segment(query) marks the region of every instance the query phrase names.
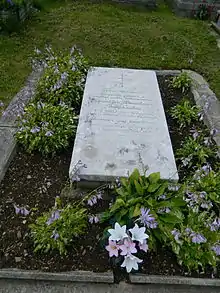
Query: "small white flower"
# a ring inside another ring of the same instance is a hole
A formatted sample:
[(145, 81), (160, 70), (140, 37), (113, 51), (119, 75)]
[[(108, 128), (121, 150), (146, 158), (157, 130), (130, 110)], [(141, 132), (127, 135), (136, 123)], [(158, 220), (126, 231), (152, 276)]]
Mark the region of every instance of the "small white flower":
[(128, 230), (131, 232), (132, 236), (132, 240), (135, 241), (139, 241), (142, 245), (144, 241), (144, 240), (150, 237), (145, 233), (146, 228), (144, 227), (139, 228), (137, 224), (135, 224), (134, 228)]
[(140, 263), (144, 260), (142, 260), (131, 254), (132, 255), (125, 256), (124, 262), (121, 265), (121, 267), (126, 267), (127, 272), (130, 273), (132, 269), (138, 270), (138, 263)]
[(117, 223), (115, 223), (115, 225), (114, 229), (109, 229), (108, 232), (112, 235), (109, 238), (109, 240), (116, 241), (118, 241), (128, 237), (127, 233), (126, 232), (126, 225), (122, 226), (122, 227)]

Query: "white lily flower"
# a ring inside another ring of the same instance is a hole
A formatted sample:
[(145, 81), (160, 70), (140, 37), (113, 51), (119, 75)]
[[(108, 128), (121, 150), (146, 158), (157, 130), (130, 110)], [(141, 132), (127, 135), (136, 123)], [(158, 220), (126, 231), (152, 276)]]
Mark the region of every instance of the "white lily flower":
[(130, 273), (132, 269), (138, 270), (138, 263), (140, 263), (144, 260), (142, 260), (131, 254), (126, 256), (125, 257), (124, 261), (121, 265), (121, 267), (126, 267), (126, 271), (129, 273)]
[(116, 241), (118, 241), (128, 237), (127, 233), (126, 232), (126, 225), (122, 226), (122, 227), (117, 223), (115, 223), (115, 225), (114, 229), (109, 229), (108, 232), (112, 235), (109, 238), (109, 240)]
[(146, 228), (144, 227), (139, 228), (137, 224), (135, 224), (134, 228), (128, 230), (131, 232), (132, 236), (132, 240), (135, 241), (139, 241), (142, 245), (144, 241), (144, 240), (150, 237), (145, 233)]

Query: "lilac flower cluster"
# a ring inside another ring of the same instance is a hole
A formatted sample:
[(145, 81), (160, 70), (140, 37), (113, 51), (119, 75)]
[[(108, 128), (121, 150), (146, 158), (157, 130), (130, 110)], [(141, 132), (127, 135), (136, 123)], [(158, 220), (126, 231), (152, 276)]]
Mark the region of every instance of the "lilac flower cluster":
[(99, 220), (98, 216), (90, 215), (89, 218), (89, 223), (91, 224), (95, 223), (95, 224), (99, 222)]
[(211, 249), (215, 252), (217, 256), (220, 256), (220, 244), (215, 244), (214, 247), (213, 245)]
[(47, 221), (46, 223), (48, 226), (52, 224), (52, 223), (60, 218), (60, 216), (61, 210), (56, 210), (52, 212), (50, 217)]
[(80, 180), (79, 173), (80, 175), (80, 170), (83, 168), (87, 168), (86, 164), (83, 164), (81, 160), (79, 160), (76, 165), (75, 165), (73, 169), (73, 173), (71, 175), (71, 182), (79, 182)]
[(204, 191), (196, 193), (191, 192), (187, 192), (186, 195), (185, 200), (187, 203), (188, 207), (192, 208), (193, 209), (198, 211), (199, 206), (200, 207), (204, 209), (208, 209), (209, 210), (213, 205), (211, 201), (210, 200), (206, 200), (207, 195), (208, 194)]
[(101, 190), (99, 191), (89, 199), (88, 199), (87, 203), (89, 206), (93, 206), (93, 205), (97, 204), (98, 200), (101, 200), (103, 196), (103, 190)]
[(208, 224), (208, 228), (209, 227), (211, 231), (218, 231), (220, 228), (220, 218), (216, 218), (212, 223)]
[(171, 211), (172, 210), (168, 207), (162, 207), (164, 208), (160, 208), (158, 211), (158, 213), (162, 214), (165, 213), (170, 213)]
[(143, 225), (148, 227), (149, 228), (153, 229), (157, 228), (158, 224), (156, 221), (155, 217), (152, 217), (154, 216), (150, 214), (150, 209), (141, 208), (141, 215), (138, 219)]
[[(207, 241), (207, 240), (202, 234), (198, 233), (195, 232), (191, 230), (192, 229), (187, 227), (185, 230), (185, 236), (186, 236), (190, 239), (191, 239), (192, 243), (199, 244), (208, 242)], [(173, 235), (176, 242), (180, 243), (180, 237), (183, 237), (184, 235), (183, 235), (176, 229), (175, 229), (171, 231), (172, 236)]]
[(60, 234), (55, 231), (57, 230), (53, 230), (53, 232), (51, 236), (51, 239), (52, 237), (55, 241), (56, 240), (61, 236), (58, 235)]
[(208, 162), (207, 164), (203, 165), (201, 169), (196, 170), (196, 171), (193, 177), (196, 180), (200, 180), (201, 178), (202, 177), (207, 176), (212, 170), (211, 166)]
[(120, 256), (124, 257), (124, 260), (120, 267), (125, 267), (128, 273), (133, 269), (138, 270), (138, 264), (142, 262), (142, 260), (138, 258), (133, 254), (137, 253), (139, 249), (147, 253), (148, 248), (147, 239), (150, 237), (145, 233), (146, 227), (139, 227), (135, 224), (134, 228), (127, 230), (125, 225), (121, 227), (118, 223), (115, 223), (114, 229), (109, 229), (108, 231), (110, 235), (108, 244), (105, 249), (109, 252), (109, 257), (118, 257)]
[(29, 215), (30, 211), (29, 211), (24, 207), (19, 207), (15, 205), (14, 204), (15, 212), (17, 215), (19, 214), (23, 216), (25, 216)]

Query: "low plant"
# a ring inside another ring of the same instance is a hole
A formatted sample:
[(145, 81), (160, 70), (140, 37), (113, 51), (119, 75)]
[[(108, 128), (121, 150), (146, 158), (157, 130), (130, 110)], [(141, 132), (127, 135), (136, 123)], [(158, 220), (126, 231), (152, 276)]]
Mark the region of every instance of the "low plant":
[(117, 188), (114, 200), (109, 210), (101, 214), (100, 219), (101, 222), (118, 223), (121, 225), (125, 225), (129, 228), (137, 222), (141, 225), (146, 227), (152, 237), (149, 240), (150, 245), (155, 248), (158, 241), (166, 242), (167, 238), (167, 231), (173, 228), (176, 223), (182, 222), (184, 217), (179, 207), (183, 208), (186, 204), (182, 198), (181, 200), (182, 189), (179, 189), (177, 185), (172, 185), (166, 180), (162, 180), (159, 173), (153, 173), (148, 176), (141, 176), (138, 170), (136, 168), (133, 173), (127, 178), (121, 178), (121, 187)]
[(177, 120), (177, 121), (180, 126), (180, 127), (184, 127), (189, 126), (196, 121), (198, 121), (199, 115), (199, 110), (196, 106), (192, 106), (190, 102), (187, 100), (173, 107), (170, 112), (173, 119)]
[(215, 158), (216, 154), (216, 151), (214, 147), (212, 148), (208, 146), (204, 145), (203, 141), (200, 139), (195, 139), (192, 137), (188, 137), (184, 142), (182, 147), (180, 148), (176, 151), (176, 155), (177, 159), (181, 160), (183, 166), (188, 167), (201, 166), (206, 163), (208, 159), (213, 158)]
[(184, 92), (190, 88), (192, 81), (191, 79), (186, 72), (183, 72), (177, 76), (175, 76), (172, 80), (171, 84), (173, 88), (182, 90), (182, 92)]
[(197, 10), (195, 14), (196, 18), (200, 20), (206, 20), (210, 19), (211, 15), (212, 7), (208, 3), (204, 3), (199, 5)]
[(55, 201), (55, 205), (50, 211), (45, 213), (37, 218), (35, 222), (29, 226), (31, 230), (31, 236), (34, 242), (35, 249), (33, 251), (38, 252), (48, 253), (49, 251), (58, 250), (61, 255), (66, 254), (68, 247), (74, 244), (75, 239), (84, 233), (87, 226), (88, 218), (85, 207), (83, 209), (81, 205), (74, 205), (68, 204), (63, 207), (61, 201), (58, 196)]
[(88, 66), (87, 62), (80, 51), (76, 47), (72, 47), (69, 53), (64, 52), (56, 52), (48, 45), (43, 53), (39, 50), (35, 50), (36, 53), (33, 59), (33, 65), (34, 69), (39, 68), (44, 68), (44, 72), (38, 84), (35, 100), (42, 100), (43, 102), (50, 103), (54, 105), (65, 103), (65, 104), (74, 108), (76, 112), (79, 112), (81, 102), (83, 94), (84, 87)]
[(43, 154), (54, 154), (58, 151), (68, 146), (70, 140), (73, 136), (76, 129), (77, 117), (74, 117), (72, 109), (64, 105), (59, 105), (55, 106), (50, 104), (45, 104), (40, 102), (29, 104), (25, 109), (23, 115), (17, 120), (18, 128), (15, 136), (17, 140), (28, 152), (32, 152), (37, 151)]
[[(179, 263), (187, 267), (189, 271), (198, 271), (201, 269), (203, 270), (209, 265), (214, 268), (219, 260), (220, 250), (220, 236), (219, 232), (220, 224), (220, 219), (215, 220), (217, 224), (213, 226), (213, 221), (208, 212), (204, 212), (196, 213), (190, 210), (186, 217), (184, 223), (177, 228), (171, 231), (171, 239), (170, 243), (173, 251), (176, 255)], [(211, 228), (215, 226), (215, 229)]]

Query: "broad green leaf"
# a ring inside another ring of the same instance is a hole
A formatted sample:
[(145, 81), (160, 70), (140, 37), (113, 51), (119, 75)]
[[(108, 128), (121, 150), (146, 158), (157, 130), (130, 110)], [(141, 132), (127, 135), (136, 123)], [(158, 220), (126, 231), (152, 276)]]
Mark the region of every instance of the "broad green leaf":
[(131, 175), (129, 177), (130, 181), (133, 182), (136, 180), (138, 181), (138, 180), (140, 176), (139, 170), (136, 168), (135, 168)]
[(166, 223), (170, 223), (174, 225), (178, 223), (180, 223), (183, 221), (177, 217), (177, 216), (170, 213), (168, 214), (164, 214), (159, 216), (159, 219), (164, 222)]
[(143, 197), (138, 197), (136, 198), (130, 199), (127, 203), (127, 207), (133, 206), (134, 205), (138, 203), (141, 203), (143, 199), (141, 198)]
[(141, 204), (137, 204), (134, 209), (132, 217), (138, 217), (139, 216), (141, 212), (140, 211)]
[(110, 213), (113, 213), (120, 208), (125, 206), (125, 203), (123, 199), (119, 198), (118, 197), (115, 203), (114, 203), (110, 210)]
[(148, 178), (149, 182), (153, 184), (153, 183), (157, 183), (160, 179), (160, 172), (156, 172), (151, 174), (148, 176)]
[(183, 199), (179, 198), (172, 198), (170, 202), (171, 206), (174, 207), (181, 207), (186, 205), (186, 203)]
[(135, 187), (137, 191), (137, 192), (139, 195), (143, 195), (144, 193), (144, 191), (141, 185), (135, 180), (134, 181)]
[(151, 193), (155, 192), (160, 186), (160, 184), (158, 183), (153, 183), (149, 185), (147, 191)]
[(156, 190), (155, 196), (159, 197), (159, 196), (163, 195), (168, 185), (168, 182), (165, 182), (162, 184), (161, 185), (157, 191)]
[(123, 185), (121, 186), (127, 187), (128, 183), (128, 179), (126, 178), (122, 178), (124, 177), (120, 178), (120, 183)]
[(129, 218), (131, 219), (133, 216), (134, 211), (135, 207), (136, 206), (131, 206), (129, 209)]

